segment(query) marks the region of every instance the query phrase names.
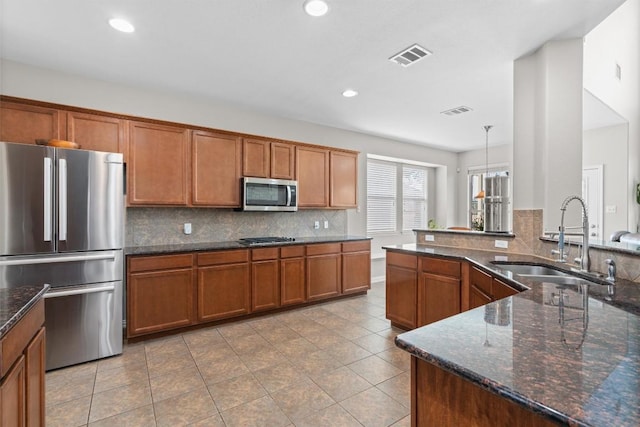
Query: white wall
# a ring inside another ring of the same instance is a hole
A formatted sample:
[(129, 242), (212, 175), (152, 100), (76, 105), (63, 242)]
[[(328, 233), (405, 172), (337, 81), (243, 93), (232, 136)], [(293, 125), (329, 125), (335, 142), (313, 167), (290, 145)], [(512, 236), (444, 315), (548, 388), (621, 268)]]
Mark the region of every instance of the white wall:
[[(359, 208), (348, 210), (347, 228), (349, 234), (366, 235), (366, 153), (407, 159), (441, 165), (436, 174), (436, 178), (440, 183), (434, 196), (445, 214), (441, 220), (452, 223), (455, 217), (456, 193), (456, 170), (457, 157), (455, 153), (320, 125), (277, 117), (210, 100), (90, 79), (4, 60), (0, 64), (0, 94), (86, 108), (226, 130), (356, 150), (361, 152), (359, 160), (358, 199)], [(413, 233), (398, 237), (384, 243), (397, 243), (414, 240)], [(378, 243), (375, 239), (372, 245), (372, 252), (382, 252)]]
[[(582, 76), (582, 39), (548, 42), (532, 54), (514, 61), (514, 170), (513, 189), (514, 209), (544, 209), (544, 229), (557, 229), (560, 222), (560, 208), (564, 199), (571, 195), (581, 195), (582, 164), (580, 160), (582, 156), (582, 97), (583, 93)], [(580, 210), (573, 208), (567, 211), (565, 223), (579, 223)]]
[[(627, 153), (628, 143), (628, 124), (623, 124), (584, 131), (583, 142), (583, 166), (592, 166), (603, 165), (603, 199), (604, 213), (602, 225), (602, 240), (608, 240), (613, 231), (627, 230), (627, 207), (629, 196), (627, 192), (627, 167), (628, 157)], [(606, 206), (616, 207), (616, 212), (607, 213)]]
[[(457, 208), (457, 212), (455, 223), (446, 225), (451, 226), (467, 226), (468, 212), (468, 180), (467, 178), (469, 169), (482, 169), (486, 167), (486, 157), (485, 148), (458, 153)], [(506, 144), (497, 146), (489, 146), (489, 168), (501, 165), (507, 165), (508, 170), (513, 171), (513, 144)]]
[[(584, 50), (584, 87), (627, 120), (629, 124), (628, 130), (629, 150), (628, 161), (629, 175), (625, 189), (628, 199), (628, 230), (635, 231), (640, 221), (640, 207), (635, 201), (635, 185), (640, 183), (640, 54), (640, 0), (628, 0), (615, 11), (585, 37)], [(622, 79), (618, 80), (615, 75), (615, 65), (620, 64), (622, 71)]]

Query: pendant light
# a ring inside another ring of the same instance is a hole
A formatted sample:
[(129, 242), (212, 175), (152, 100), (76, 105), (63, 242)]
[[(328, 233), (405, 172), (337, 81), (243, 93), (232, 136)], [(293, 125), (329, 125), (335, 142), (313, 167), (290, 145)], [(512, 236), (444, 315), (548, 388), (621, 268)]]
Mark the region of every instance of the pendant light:
[[(488, 175), (488, 138), (489, 130), (494, 126), (490, 125), (485, 125), (484, 128), (486, 133), (485, 152), (485, 173), (484, 177), (485, 179)], [(478, 194), (473, 198), (478, 199), (484, 199), (485, 197), (485, 192), (486, 191), (482, 190), (478, 192)]]

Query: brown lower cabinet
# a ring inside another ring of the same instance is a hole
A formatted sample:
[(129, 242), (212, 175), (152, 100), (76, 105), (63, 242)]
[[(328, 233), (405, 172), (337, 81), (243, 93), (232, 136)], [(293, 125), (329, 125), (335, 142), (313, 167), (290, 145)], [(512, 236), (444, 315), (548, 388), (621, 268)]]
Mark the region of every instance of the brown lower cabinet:
[(251, 277), (251, 312), (273, 309), (280, 306), (280, 271), (278, 259), (280, 250), (276, 247), (270, 248), (252, 249)]
[(307, 296), (309, 301), (327, 298), (341, 294), (341, 243), (327, 243), (323, 244), (308, 245), (307, 249), (306, 268)]
[(342, 243), (342, 293), (344, 294), (365, 291), (371, 288), (371, 277), (370, 240), (365, 241), (349, 242)]
[(404, 254), (393, 252), (387, 252), (386, 257), (386, 317), (393, 325), (409, 329), (413, 329), (417, 327), (417, 301), (418, 297), (417, 290), (418, 272), (417, 267), (418, 261), (418, 257), (414, 255)]
[(127, 336), (131, 337), (178, 328), (191, 325), (195, 320), (193, 303), (194, 299), (193, 264), (193, 256), (189, 254), (134, 257), (128, 258), (127, 293)]
[(306, 302), (305, 250), (305, 246), (288, 246), (280, 248), (280, 254), (281, 301), (281, 306), (299, 304)]
[(164, 255), (143, 255), (129, 256), (127, 260), (127, 337), (132, 338), (173, 329), (266, 311), (342, 295), (367, 291), (370, 286), (370, 241), (357, 241), (247, 249), (239, 249)]
[(197, 293), (198, 320), (202, 322), (216, 320), (244, 315), (250, 313), (250, 297), (251, 293), (250, 280), (249, 249), (236, 250), (202, 253), (197, 253), (198, 295)]
[(427, 255), (417, 255), (387, 251), (386, 258), (386, 317), (393, 325), (408, 329), (413, 329), (457, 314), (467, 309), (472, 309), (517, 293), (519, 292), (502, 281), (475, 267), (469, 267), (469, 263)]
[(0, 371), (2, 379), (0, 383), (0, 427), (29, 426), (45, 426), (45, 340), (44, 317), (44, 301), (41, 300), (10, 330), (0, 342)]

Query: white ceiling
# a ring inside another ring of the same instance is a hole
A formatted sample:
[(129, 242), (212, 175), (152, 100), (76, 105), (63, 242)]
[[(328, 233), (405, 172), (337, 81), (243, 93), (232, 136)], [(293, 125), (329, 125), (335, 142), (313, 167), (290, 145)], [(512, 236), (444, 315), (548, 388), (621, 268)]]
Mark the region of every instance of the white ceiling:
[[(301, 0), (0, 0), (0, 54), (5, 59), (109, 81), (171, 91), (225, 102), (275, 115), (456, 151), (484, 147), (484, 124), (493, 124), (490, 145), (512, 143), (513, 60), (531, 52), (549, 40), (584, 36), (624, 1), (613, 0), (328, 0), (331, 9), (325, 17), (313, 18), (303, 13)], [(434, 53), (406, 69), (387, 59), (416, 42)], [(110, 17), (126, 17), (136, 26), (135, 34), (117, 33), (106, 24)], [(458, 116), (445, 116), (439, 112), (464, 105), (474, 110)], [(359, 90), (359, 97), (344, 99), (340, 93), (347, 88)]]

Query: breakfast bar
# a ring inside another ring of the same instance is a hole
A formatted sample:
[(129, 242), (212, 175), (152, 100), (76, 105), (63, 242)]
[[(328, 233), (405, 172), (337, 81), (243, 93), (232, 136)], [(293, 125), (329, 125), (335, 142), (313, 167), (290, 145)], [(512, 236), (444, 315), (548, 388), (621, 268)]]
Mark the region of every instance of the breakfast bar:
[(412, 355), (412, 425), (478, 425), (482, 426), (513, 425), (633, 426), (640, 424), (640, 291), (636, 283), (618, 279), (612, 291), (605, 283), (572, 285), (517, 276), (501, 267), (501, 263), (510, 262), (524, 265), (554, 263), (538, 257), (440, 247), (399, 245), (386, 247), (387, 251), (459, 261), (509, 283), (524, 285), (524, 291), (398, 335), (395, 344)]

